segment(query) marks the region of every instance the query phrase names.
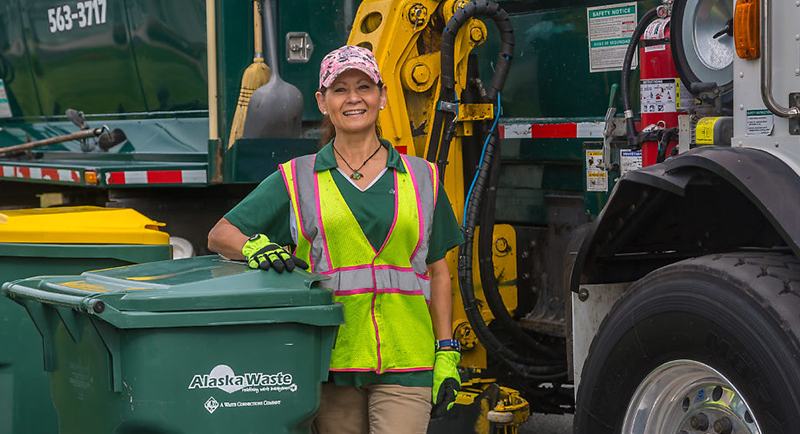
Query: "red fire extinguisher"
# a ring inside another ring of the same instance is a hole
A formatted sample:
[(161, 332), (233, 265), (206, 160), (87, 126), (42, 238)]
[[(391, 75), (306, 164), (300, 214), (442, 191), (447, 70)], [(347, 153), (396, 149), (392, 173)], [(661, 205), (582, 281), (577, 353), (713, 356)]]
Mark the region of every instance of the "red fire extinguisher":
[(676, 129), (678, 125), (678, 114), (685, 114), (688, 104), (694, 104), (694, 99), (686, 89), (681, 89), (680, 79), (673, 60), (670, 44), (670, 18), (655, 19), (647, 28), (642, 37), (642, 45), (639, 52), (640, 64), (640, 92), (641, 128), (643, 132), (654, 131), (653, 137), (658, 137), (658, 140), (643, 141), (641, 145), (642, 153), (642, 165), (647, 166), (663, 161), (664, 157), (669, 155), (677, 145), (677, 134), (670, 134), (668, 129)]

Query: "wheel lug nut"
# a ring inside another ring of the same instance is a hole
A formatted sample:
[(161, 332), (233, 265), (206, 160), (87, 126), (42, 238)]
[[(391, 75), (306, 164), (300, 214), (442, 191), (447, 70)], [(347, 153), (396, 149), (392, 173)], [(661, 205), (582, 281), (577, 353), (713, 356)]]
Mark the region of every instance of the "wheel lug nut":
[(693, 429), (703, 431), (708, 429), (709, 425), (709, 420), (707, 416), (703, 413), (699, 413), (691, 417), (690, 422)]
[(713, 427), (715, 432), (719, 434), (731, 434), (733, 429), (732, 423), (728, 417), (722, 417), (714, 422)]

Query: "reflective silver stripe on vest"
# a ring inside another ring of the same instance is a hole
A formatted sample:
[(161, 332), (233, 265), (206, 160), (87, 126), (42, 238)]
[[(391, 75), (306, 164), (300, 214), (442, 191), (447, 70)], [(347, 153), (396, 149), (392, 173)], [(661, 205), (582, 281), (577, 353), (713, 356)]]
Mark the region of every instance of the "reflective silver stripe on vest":
[(420, 246), (414, 257), (411, 258), (411, 264), (415, 271), (420, 274), (424, 274), (427, 270), (427, 258), (435, 205), (435, 199), (431, 171), (432, 167), (426, 160), (411, 156), (403, 156), (408, 165), (413, 172), (414, 177), (416, 178), (423, 223)]
[(331, 279), (320, 283), (324, 287), (338, 291), (366, 289), (395, 289), (405, 292), (422, 291), (426, 299), (430, 300), (430, 283), (427, 278), (419, 277), (427, 272), (427, 257), (435, 204), (431, 170), (431, 166), (423, 159), (411, 156), (403, 156), (416, 182), (422, 216), (421, 239), (416, 252), (410, 262), (413, 270), (382, 268), (375, 269), (374, 282), (371, 265), (366, 263), (364, 268), (332, 272), (324, 251), (324, 242), (320, 234), (315, 185), (314, 161), (315, 154), (295, 158), (295, 170), (296, 190), (298, 198), (298, 204), (305, 233), (312, 241), (311, 254), (314, 264), (314, 272), (331, 275)]
[[(303, 228), (305, 234), (311, 241), (311, 246), (310, 255), (313, 259), (315, 272), (320, 273), (327, 271), (330, 269), (324, 255), (324, 242), (319, 232), (316, 197), (314, 178), (314, 167), (316, 155), (307, 155), (299, 157), (294, 160), (294, 177), (296, 184), (296, 192), (299, 202), (298, 207), (300, 211)], [(299, 233), (298, 237), (303, 235)]]
[[(330, 274), (331, 279), (319, 282), (321, 286), (335, 291), (349, 291), (370, 292), (374, 289), (381, 290), (398, 290), (403, 293), (414, 292), (421, 292), (429, 301), (430, 297), (430, 281), (426, 278), (421, 277), (413, 271), (405, 269), (395, 269), (379, 268), (375, 270), (374, 282), (371, 268), (361, 268), (353, 270), (342, 270)], [(358, 291), (367, 289), (370, 291)]]

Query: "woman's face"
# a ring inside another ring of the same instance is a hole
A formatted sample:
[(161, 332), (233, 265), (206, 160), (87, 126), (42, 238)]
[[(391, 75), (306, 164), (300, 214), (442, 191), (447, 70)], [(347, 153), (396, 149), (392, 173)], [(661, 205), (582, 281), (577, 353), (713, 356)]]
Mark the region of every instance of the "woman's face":
[(325, 93), (317, 92), (316, 96), (320, 112), (327, 112), (338, 134), (343, 133), (359, 133), (368, 130), (374, 131), (380, 110), (386, 103), (386, 96), (385, 87), (381, 88), (370, 79), (366, 74), (359, 70), (352, 69), (342, 72), (327, 89)]

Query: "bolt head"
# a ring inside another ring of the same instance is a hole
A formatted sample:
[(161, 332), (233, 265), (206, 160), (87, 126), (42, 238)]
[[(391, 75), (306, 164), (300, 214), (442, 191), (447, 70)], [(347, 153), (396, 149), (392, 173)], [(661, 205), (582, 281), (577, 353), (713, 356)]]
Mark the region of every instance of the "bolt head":
[(431, 72), (429, 67), (425, 64), (418, 64), (413, 67), (412, 72), (412, 79), (416, 84), (421, 85), (426, 84), (430, 80), (431, 76)]
[(470, 31), (470, 37), (471, 41), (475, 43), (478, 43), (482, 42), (485, 38), (485, 36), (482, 28), (478, 27), (473, 27)]
[(588, 300), (589, 296), (589, 293), (587, 289), (583, 288), (581, 288), (578, 293), (578, 297), (580, 301), (584, 302)]
[(93, 304), (92, 308), (94, 312), (98, 313), (102, 313), (105, 309), (105, 305), (103, 301), (97, 301), (97, 302)]

